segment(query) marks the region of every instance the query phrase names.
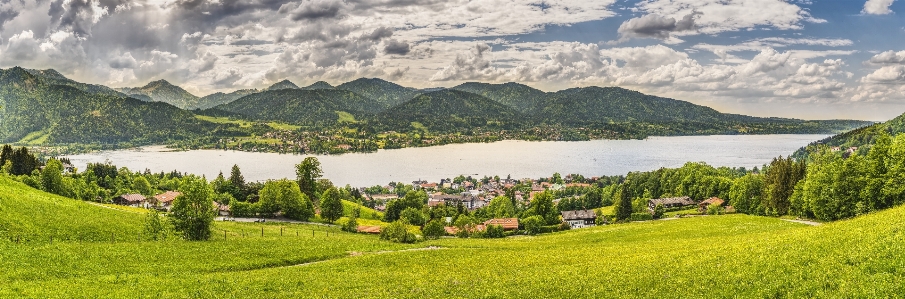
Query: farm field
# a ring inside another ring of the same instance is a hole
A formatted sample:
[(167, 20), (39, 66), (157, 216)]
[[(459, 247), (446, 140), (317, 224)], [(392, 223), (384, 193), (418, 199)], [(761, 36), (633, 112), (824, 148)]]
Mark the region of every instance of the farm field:
[[(900, 207), (852, 219), (813, 227), (772, 218), (741, 215), (711, 216), (605, 226), (537, 236), (500, 239), (443, 239), (407, 245), (379, 241), (376, 236), (345, 233), (336, 228), (311, 225), (261, 224), (217, 222), (212, 241), (192, 242), (178, 240), (144, 241), (124, 236), (139, 236), (144, 215), (101, 207), (40, 192), (23, 185), (0, 178), (0, 230), (32, 232), (36, 237), (18, 244), (4, 237), (0, 242), (0, 297), (52, 298), (56, 297), (165, 298), (245, 298), (352, 297), (357, 298), (540, 297), (895, 297), (905, 293), (905, 208)], [(99, 237), (94, 241), (58, 240), (51, 243), (43, 231), (54, 231), (59, 235), (76, 232)], [(124, 237), (113, 242), (99, 238), (112, 232)]]

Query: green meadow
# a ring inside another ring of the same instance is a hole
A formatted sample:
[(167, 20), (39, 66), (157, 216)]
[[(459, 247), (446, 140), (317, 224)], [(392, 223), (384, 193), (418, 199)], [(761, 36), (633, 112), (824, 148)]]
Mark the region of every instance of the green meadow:
[(498, 239), (466, 239), (448, 238), (411, 244), (399, 244), (379, 240), (377, 236), (341, 232), (338, 228), (316, 225), (216, 222), (212, 241), (192, 242), (174, 238), (154, 242), (141, 238), (145, 214), (94, 205), (38, 191), (5, 178), (0, 178), (0, 269), (0, 298), (337, 298), (543, 298), (753, 297), (819, 297), (842, 298), (865, 297), (901, 297), (905, 290), (905, 208), (901, 207), (819, 226), (808, 226), (776, 218), (741, 215), (705, 216), (604, 226), (536, 236), (521, 236)]

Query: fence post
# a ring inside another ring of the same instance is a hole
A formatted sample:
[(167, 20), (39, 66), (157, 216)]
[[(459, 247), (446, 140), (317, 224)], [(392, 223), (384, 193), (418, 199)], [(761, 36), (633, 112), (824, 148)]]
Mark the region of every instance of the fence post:
[(115, 243), (115, 233), (111, 232), (111, 243)]
[(264, 234), (264, 229), (262, 226), (261, 231), (261, 235), (263, 238)]
[(227, 240), (227, 232), (228, 231), (224, 230), (224, 240)]
[(283, 236), (283, 227), (281, 227), (280, 230), (280, 236)]

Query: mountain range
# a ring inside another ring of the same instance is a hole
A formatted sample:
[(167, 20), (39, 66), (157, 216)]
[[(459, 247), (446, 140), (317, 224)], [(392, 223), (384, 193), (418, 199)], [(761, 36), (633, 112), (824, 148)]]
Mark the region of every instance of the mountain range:
[[(318, 128), (340, 125), (351, 121), (372, 131), (416, 131), (466, 133), (475, 130), (516, 130), (542, 126), (565, 128), (593, 128), (634, 133), (625, 136), (641, 138), (650, 135), (750, 134), (764, 133), (834, 133), (873, 124), (869, 122), (844, 120), (814, 121), (779, 118), (767, 118), (721, 113), (711, 108), (683, 101), (650, 95), (618, 87), (588, 87), (545, 92), (517, 83), (492, 84), (484, 83), (466, 83), (450, 88), (414, 89), (376, 78), (361, 78), (335, 86), (322, 81), (301, 88), (286, 79), (263, 90), (247, 89), (198, 97), (164, 80), (153, 81), (142, 87), (117, 89), (73, 81), (53, 70), (28, 70), (16, 67), (2, 71), (0, 83), (0, 141), (9, 142), (21, 141), (31, 134), (47, 137), (45, 142), (158, 142), (164, 140), (211, 136), (212, 132), (235, 134), (228, 124), (214, 124), (199, 119), (196, 114), (221, 116), (256, 121), (276, 121)], [(93, 132), (82, 136), (81, 131)]]

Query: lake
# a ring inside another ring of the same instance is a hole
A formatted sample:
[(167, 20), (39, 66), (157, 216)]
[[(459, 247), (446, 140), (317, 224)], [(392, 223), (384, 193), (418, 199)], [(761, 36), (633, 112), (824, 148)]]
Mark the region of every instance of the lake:
[[(557, 171), (563, 175), (574, 173), (586, 176), (623, 175), (632, 171), (649, 171), (664, 167), (678, 167), (689, 161), (704, 162), (714, 166), (745, 167), (750, 168), (768, 163), (775, 157), (789, 155), (799, 148), (829, 135), (721, 135), (715, 136), (652, 137), (644, 140), (600, 140), (573, 142), (552, 142), (504, 141), (492, 143), (457, 144), (431, 147), (383, 150), (373, 153), (360, 153), (337, 155), (317, 155), (326, 177), (338, 185), (367, 186), (384, 185), (392, 181), (409, 183), (419, 178), (434, 182), (444, 178), (452, 178), (461, 174), (480, 177), (498, 175), (502, 177), (525, 178), (547, 177)], [(107, 151), (68, 156), (78, 169), (85, 169), (86, 164), (110, 161), (118, 167), (127, 167), (135, 172), (149, 169), (154, 172), (175, 170), (202, 175), (212, 180), (221, 171), (228, 177), (232, 164), (238, 164), (246, 180), (251, 181), (295, 177), (294, 166), (308, 156), (302, 155), (213, 150), (172, 151), (160, 146), (152, 146), (138, 149)]]

